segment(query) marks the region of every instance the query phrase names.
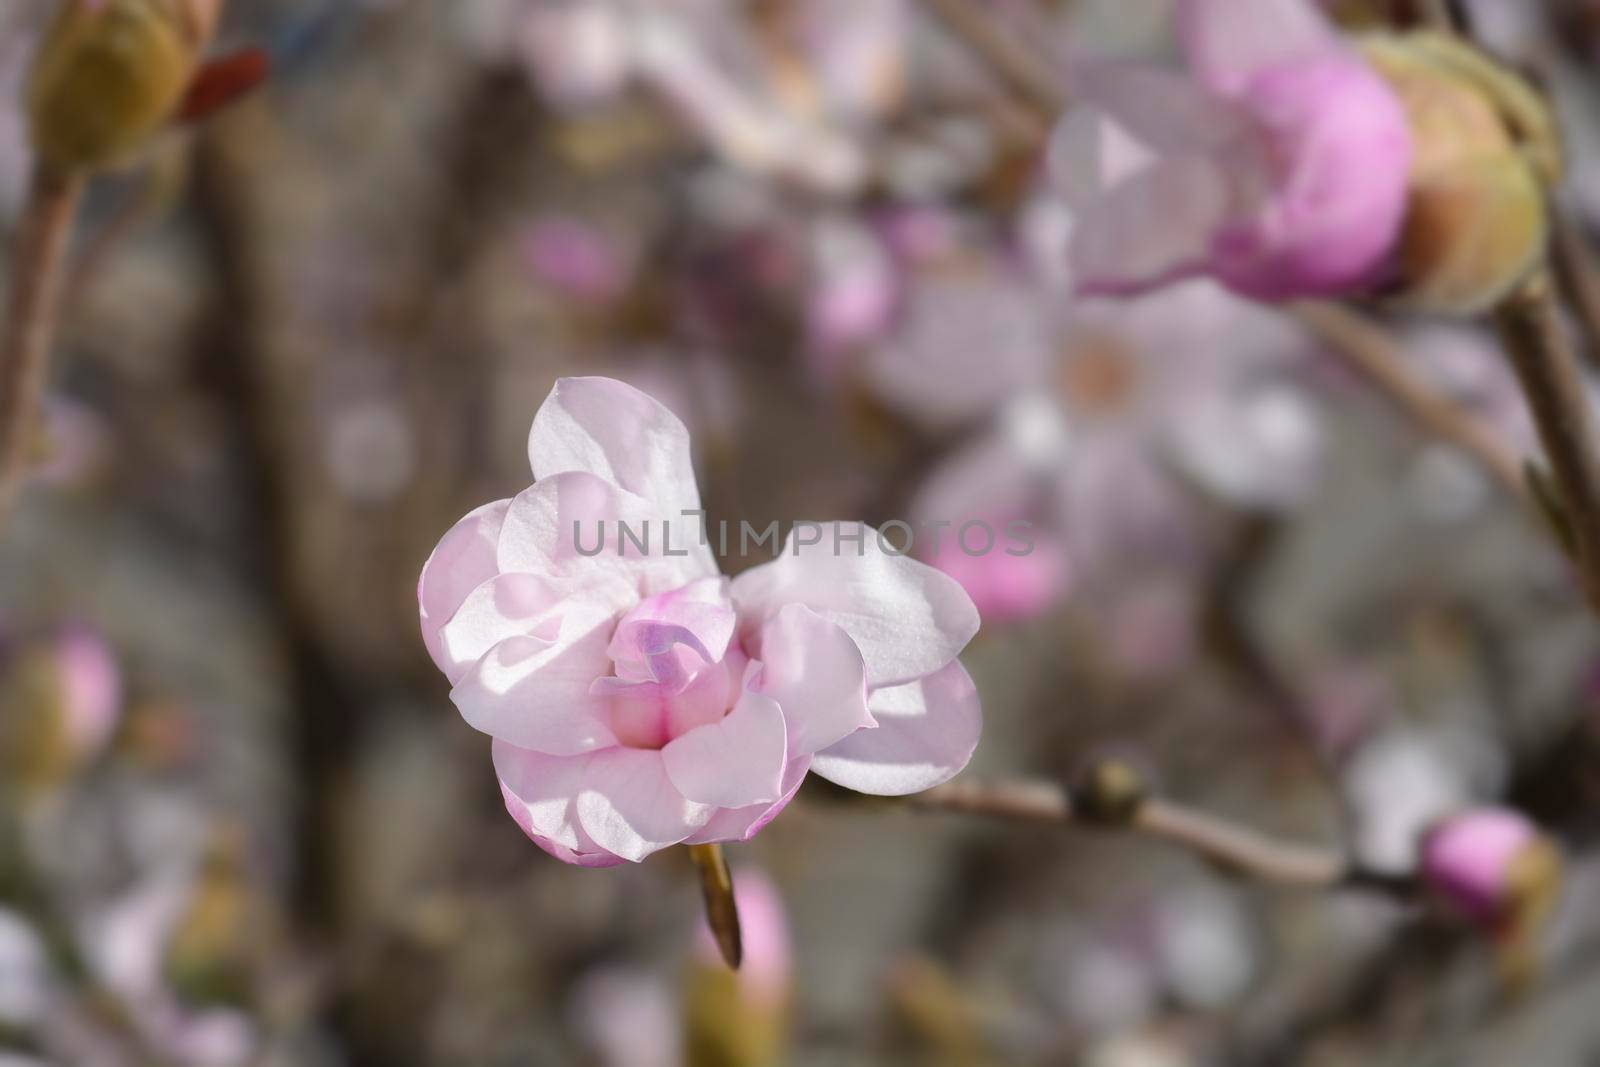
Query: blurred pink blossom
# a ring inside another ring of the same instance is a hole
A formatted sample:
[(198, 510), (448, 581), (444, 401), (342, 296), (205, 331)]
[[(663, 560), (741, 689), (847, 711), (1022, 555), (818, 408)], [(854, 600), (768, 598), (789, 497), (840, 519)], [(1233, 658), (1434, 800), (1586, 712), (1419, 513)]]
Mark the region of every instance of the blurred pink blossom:
[(576, 218), (547, 214), (535, 220), (528, 228), (524, 245), (529, 265), (537, 278), (560, 295), (586, 303), (606, 303), (622, 295), (631, 279), (633, 264), (629, 251), (598, 228)]
[(1071, 251), (1075, 283), (1081, 292), (1125, 295), (1205, 272), (1247, 296), (1270, 299), (1343, 293), (1378, 280), (1395, 244), (1405, 212), (1412, 143), (1407, 117), (1395, 92), (1336, 32), (1310, 0), (1183, 0), (1177, 15), (1190, 78), (1144, 67), (1087, 62), (1078, 67), (1075, 89), (1088, 106), (1068, 116), (1057, 135), (1052, 169), (1080, 216)]
[[(567, 862), (591, 867), (635, 861), (669, 845), (749, 839), (785, 806), (809, 770), (858, 791), (886, 794), (917, 792), (950, 778), (965, 765), (978, 740), (980, 716), (976, 691), (956, 657), (977, 629), (977, 611), (956, 582), (924, 564), (883, 551), (874, 530), (851, 523), (814, 542), (792, 534), (779, 557), (728, 581), (699, 534), (700, 499), (684, 425), (653, 398), (608, 378), (561, 379), (533, 422), (529, 448), (536, 483), (519, 496), (476, 509), (446, 535), (424, 568), (418, 590), (424, 640), (467, 723), (495, 737), (494, 761), (509, 811), (535, 844)], [(646, 541), (623, 536), (621, 522)]]

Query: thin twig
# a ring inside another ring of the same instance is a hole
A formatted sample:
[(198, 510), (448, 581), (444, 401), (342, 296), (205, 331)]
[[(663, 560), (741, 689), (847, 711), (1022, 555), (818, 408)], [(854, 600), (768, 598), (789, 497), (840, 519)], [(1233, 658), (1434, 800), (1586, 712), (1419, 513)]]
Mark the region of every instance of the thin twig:
[(1068, 96), (1062, 79), (1053, 73), (1048, 63), (1008, 34), (993, 15), (980, 10), (969, 0), (924, 0), (926, 5), (950, 32), (969, 47), (1022, 100), (1043, 114), (1047, 121), (1053, 121), (1068, 107)]
[[(1282, 841), (1164, 799), (1151, 796), (1131, 808), (1127, 819), (1120, 824), (1088, 819), (1089, 825), (1110, 825), (1174, 844), (1220, 866), (1267, 882), (1303, 888), (1329, 888), (1360, 884), (1391, 884), (1359, 867), (1341, 851)], [(919, 810), (975, 815), (1006, 820), (1061, 825), (1080, 820), (1066, 788), (1047, 781), (974, 782), (957, 780), (907, 799)]]
[(1563, 291), (1585, 330), (1588, 355), (1591, 363), (1600, 364), (1600, 261), (1588, 235), (1569, 211), (1559, 211), (1554, 221), (1552, 253)]
[(1576, 355), (1568, 339), (1549, 273), (1541, 270), (1497, 310), (1495, 319), (1535, 420), (1559, 491), (1565, 529), (1569, 534), (1585, 591), (1592, 606), (1600, 612), (1600, 452), (1596, 451), (1595, 429), (1589, 396)]
[(1526, 500), (1529, 496), (1521, 458), (1483, 421), (1436, 392), (1410, 367), (1403, 348), (1386, 330), (1368, 318), (1340, 306), (1324, 302), (1303, 302), (1292, 305), (1290, 312), (1393, 401), (1423, 429), (1457, 446), (1480, 463), (1491, 476), (1513, 495)]
[(11, 265), (7, 316), (0, 342), (0, 527), (9, 516), (34, 453), (37, 418), (58, 316), (65, 253), (83, 184), (81, 177), (63, 174), (41, 165), (35, 167)]

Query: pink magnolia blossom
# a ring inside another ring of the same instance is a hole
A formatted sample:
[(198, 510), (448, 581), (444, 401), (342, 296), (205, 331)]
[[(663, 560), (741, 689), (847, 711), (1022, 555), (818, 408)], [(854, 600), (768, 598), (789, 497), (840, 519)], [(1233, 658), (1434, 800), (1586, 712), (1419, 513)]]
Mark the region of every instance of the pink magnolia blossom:
[[(611, 379), (561, 379), (533, 422), (529, 451), (536, 483), (517, 497), (479, 507), (447, 533), (423, 570), (418, 589), (424, 640), (466, 722), (494, 737), (493, 758), (509, 811), (535, 844), (566, 862), (592, 867), (638, 860), (669, 845), (749, 839), (786, 805), (810, 770), (851, 789), (880, 794), (913, 793), (949, 779), (967, 763), (982, 725), (975, 687), (956, 657), (977, 630), (977, 612), (959, 584), (932, 568), (885, 551), (868, 526), (837, 527), (818, 543), (792, 534), (778, 558), (727, 580), (700, 535), (700, 500), (684, 425), (653, 398)], [(619, 521), (645, 541), (624, 537)]]
[(1389, 262), (1404, 216), (1413, 146), (1407, 116), (1395, 92), (1337, 33), (1309, 0), (1184, 0), (1177, 9), (1180, 35), (1191, 78), (1131, 65), (1083, 64), (1075, 89), (1090, 105), (1066, 118), (1056, 140), (1053, 168), (1081, 216), (1070, 250), (1079, 291), (1104, 294), (1131, 294), (1204, 272), (1246, 296), (1269, 299), (1342, 293), (1375, 282)]

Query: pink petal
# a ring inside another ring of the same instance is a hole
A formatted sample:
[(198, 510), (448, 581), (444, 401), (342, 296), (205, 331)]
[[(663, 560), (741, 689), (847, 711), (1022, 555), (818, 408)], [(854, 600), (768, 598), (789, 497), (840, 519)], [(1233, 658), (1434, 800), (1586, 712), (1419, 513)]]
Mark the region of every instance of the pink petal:
[(1373, 281), (1388, 264), (1408, 207), (1413, 144), (1409, 119), (1394, 89), (1360, 58), (1339, 50), (1261, 73), (1242, 96), (1270, 145), (1279, 170), (1264, 201), (1216, 234), (1211, 261), (1218, 278), (1238, 293), (1269, 300), (1344, 293)]
[(1214, 232), (1226, 221), (1235, 202), (1235, 180), (1221, 161), (1200, 155), (1168, 158), (1119, 185), (1082, 219), (1072, 241), (1072, 268), (1080, 294), (1129, 294), (1151, 289), (1205, 269)]
[(803, 782), (812, 761), (811, 756), (799, 756), (789, 762), (780, 785), (781, 796), (775, 803), (752, 805), (740, 808), (718, 808), (704, 827), (687, 839), (684, 843), (695, 844), (731, 841), (747, 841), (772, 821), (792, 800)]
[(610, 673), (610, 662), (604, 653), (609, 634), (604, 626), (595, 625), (589, 632), (573, 636), (565, 633), (559, 643), (521, 636), (508, 638), (486, 653), (453, 688), (451, 698), (470, 726), (521, 747), (556, 755), (571, 755), (618, 743), (604, 718), (607, 707), (604, 698), (589, 692), (594, 680)]
[(1190, 67), (1199, 80), (1214, 91), (1229, 94), (1237, 92), (1256, 75), (1271, 67), (1293, 63), (1307, 56), (1343, 47), (1340, 38), (1312, 0), (1181, 0), (1178, 12), (1179, 34)]
[(732, 808), (775, 802), (781, 794), (781, 784), (787, 763), (787, 745), (784, 715), (777, 702), (765, 695), (746, 690), (730, 713), (718, 722), (694, 728), (666, 745), (661, 751), (667, 775), (684, 797), (700, 803)]
[(738, 619), (726, 594), (727, 580), (719, 577), (700, 581), (675, 591), (649, 598), (632, 610), (618, 627), (608, 651), (617, 668), (618, 676), (633, 681), (653, 681), (671, 685), (681, 684), (681, 663), (676, 650), (681, 646), (693, 651), (705, 664), (719, 663), (726, 653)]
[(497, 573), (496, 547), (511, 500), (502, 500), (476, 509), (461, 520), (443, 537), (427, 561), (419, 578), (418, 597), (424, 642), (435, 663), (448, 674), (449, 670), (442, 655), (439, 633), (473, 589)]
[(459, 682), (470, 666), (501, 641), (513, 636), (533, 636), (552, 642), (559, 633), (561, 597), (543, 579), (527, 574), (502, 574), (488, 579), (470, 594), (448, 623), (439, 632), (439, 665), (453, 684)]
[(612, 747), (595, 753), (590, 759), (577, 800), (579, 822), (598, 846), (628, 860), (640, 861), (651, 853), (680, 842), (704, 826), (714, 812), (714, 807), (687, 801), (670, 780), (661, 751)]
[(808, 526), (806, 536), (820, 526), (821, 542), (813, 545), (800, 545), (800, 526), (789, 537), (779, 558), (741, 574), (732, 582), (732, 593), (742, 618), (762, 623), (790, 603), (803, 604), (844, 629), (862, 653), (869, 688), (917, 680), (952, 661), (979, 629), (977, 610), (956, 581), (921, 562), (884, 552), (875, 529), (860, 523), (827, 523)]
[(527, 807), (502, 781), (501, 792), (508, 812), (531, 841), (548, 854), (564, 863), (585, 868), (605, 868), (619, 865), (627, 861), (600, 848), (578, 827), (577, 832), (579, 838), (584, 844), (583, 848), (569, 848), (538, 832), (531, 824)]
[(700, 509), (700, 499), (692, 464), (689, 434), (682, 422), (658, 401), (629, 385), (607, 378), (560, 378), (534, 420), (529, 441), (530, 460), (536, 480), (571, 471), (587, 472), (656, 505), (669, 517)]
[[(707, 546), (699, 543), (700, 527), (694, 521), (667, 514), (656, 505), (590, 474), (575, 472), (546, 477), (514, 499), (507, 510), (496, 553), (499, 571), (531, 573), (550, 579), (558, 589), (587, 586), (603, 575), (623, 579), (645, 596), (680, 588), (700, 578), (715, 576), (718, 570)], [(619, 524), (625, 524), (630, 535), (625, 537)]]
[(578, 824), (574, 803), (589, 761), (588, 755), (554, 756), (518, 747), (497, 738), (492, 745), (493, 764), (509, 810), (524, 832), (531, 836), (539, 836), (568, 849), (580, 851), (597, 848)]
[(808, 755), (825, 748), (860, 729), (876, 725), (867, 708), (865, 665), (861, 653), (848, 634), (840, 627), (800, 604), (786, 605), (761, 628), (758, 653), (763, 667), (756, 687), (777, 702), (788, 725), (790, 755)]
[(965, 767), (976, 747), (981, 731), (981, 709), (975, 686), (961, 663), (953, 662), (935, 674), (912, 684), (874, 691), (868, 703), (879, 728), (859, 731), (814, 757), (811, 770), (844, 787), (875, 795), (903, 795), (922, 791), (948, 780)]

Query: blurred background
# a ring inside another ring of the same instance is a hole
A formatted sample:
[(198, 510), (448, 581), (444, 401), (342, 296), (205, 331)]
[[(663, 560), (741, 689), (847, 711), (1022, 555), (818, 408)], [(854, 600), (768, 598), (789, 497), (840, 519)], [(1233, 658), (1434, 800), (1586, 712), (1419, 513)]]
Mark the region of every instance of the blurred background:
[[(262, 92), (95, 184), (82, 219), (36, 475), (0, 546), (0, 1065), (939, 1065), (1593, 1067), (1600, 1045), (1600, 646), (1563, 560), (1540, 525), (1465, 456), (1428, 438), (1289, 318), (1195, 281), (1128, 302), (1073, 300), (1064, 249), (1073, 220), (1040, 160), (1050, 126), (947, 25), (940, 4), (909, 0), (233, 0), (220, 44), (266, 46), (275, 70)], [(967, 775), (1065, 777), (1107, 751), (1135, 760), (1172, 796), (1288, 838), (1350, 846), (1373, 871), (1412, 873), (1420, 830), (1459, 807), (1510, 800), (1568, 850), (1564, 897), (1539, 944), (1539, 980), (1516, 996), (1501, 983), (1495, 939), (1412, 899), (1360, 889), (1316, 893), (1252, 885), (1159, 844), (1076, 828), (1013, 826), (854, 800), (813, 777), (784, 817), (729, 856), (742, 885), (750, 963), (734, 980), (703, 943), (697, 884), (682, 849), (606, 872), (571, 869), (540, 853), (505, 815), (484, 738), (461, 722), (418, 637), (414, 582), (433, 544), (462, 513), (527, 486), (525, 434), (555, 377), (609, 374), (651, 391), (691, 426), (711, 519), (1030, 520), (1037, 548), (1027, 559), (931, 557), (970, 588), (986, 624), (965, 657), (985, 700), (986, 736)], [(1600, 7), (1589, 0), (1471, 4), (1480, 34), (1552, 87), (1574, 142), (1570, 205), (1586, 229), (1600, 225)], [(1169, 59), (1170, 6), (1157, 0), (973, 0), (971, 7), (1048, 72), (1078, 53)], [(1489, 333), (1411, 318), (1391, 323), (1415, 369), (1527, 453), (1535, 442), (1513, 378)], [(12, 233), (29, 163), (17, 96), (45, 0), (11, 0), (0, 12), (0, 240)], [(1370, 27), (1387, 5), (1344, 4), (1340, 17)]]

